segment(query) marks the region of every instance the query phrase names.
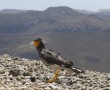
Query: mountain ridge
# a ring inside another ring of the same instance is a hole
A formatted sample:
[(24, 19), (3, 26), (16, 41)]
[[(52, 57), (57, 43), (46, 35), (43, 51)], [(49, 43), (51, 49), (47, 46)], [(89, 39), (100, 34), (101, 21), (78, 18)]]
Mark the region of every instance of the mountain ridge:
[(88, 14), (80, 13), (73, 9), (66, 7), (52, 7), (42, 11), (27, 11), (24, 13), (9, 14), (5, 13), (6, 14), (0, 14), (0, 20), (1, 18), (0, 27), (0, 34), (23, 34), (29, 34), (45, 32), (55, 32), (57, 31), (62, 32), (62, 31), (66, 32), (83, 31), (104, 31), (109, 30), (110, 26), (109, 21), (94, 14)]
[(15, 9), (2, 9), (1, 11), (0, 9), (0, 14), (13, 14), (24, 13), (28, 11), (29, 10), (25, 10)]

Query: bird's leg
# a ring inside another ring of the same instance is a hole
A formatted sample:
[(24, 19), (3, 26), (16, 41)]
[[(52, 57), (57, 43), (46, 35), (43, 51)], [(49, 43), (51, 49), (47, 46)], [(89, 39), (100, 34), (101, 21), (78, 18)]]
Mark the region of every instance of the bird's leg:
[(59, 74), (61, 70), (60, 66), (56, 71), (55, 70), (54, 77), (46, 82), (50, 83), (55, 82), (58, 78)]

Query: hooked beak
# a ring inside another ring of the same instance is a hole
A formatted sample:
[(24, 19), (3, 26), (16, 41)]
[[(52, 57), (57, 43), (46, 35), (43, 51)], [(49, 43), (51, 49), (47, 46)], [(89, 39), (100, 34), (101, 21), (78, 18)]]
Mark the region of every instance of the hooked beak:
[(31, 42), (30, 45), (34, 45), (34, 42)]
[(40, 42), (36, 40), (33, 41), (29, 44), (32, 45), (33, 45), (37, 47), (39, 46)]
[(31, 48), (34, 48), (34, 42), (31, 42), (30, 45)]
[(32, 45), (33, 44), (35, 46), (39, 46), (39, 43), (41, 42), (37, 41), (33, 41)]
[(38, 41), (34, 41), (30, 43), (30, 45), (33, 49), (34, 47), (35, 45), (36, 47), (39, 46), (39, 42)]

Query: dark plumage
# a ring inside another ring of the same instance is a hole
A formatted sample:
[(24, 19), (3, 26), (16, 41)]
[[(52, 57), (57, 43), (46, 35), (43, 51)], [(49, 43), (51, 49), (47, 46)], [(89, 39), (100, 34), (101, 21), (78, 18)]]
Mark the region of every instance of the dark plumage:
[(73, 70), (78, 73), (83, 72), (84, 72), (84, 70), (76, 68), (73, 68), (73, 62), (68, 60), (63, 59), (59, 54), (54, 52), (55, 51), (49, 50), (46, 49), (44, 44), (41, 38), (37, 38), (39, 39), (34, 40), (34, 45), (35, 45), (38, 52), (40, 58), (48, 64), (46, 65), (52, 64), (50, 65), (54, 64), (58, 64), (57, 65), (72, 69)]
[(43, 43), (42, 39), (38, 38), (39, 39), (34, 40), (34, 45), (35, 45), (39, 55), (43, 60), (49, 64), (56, 64), (60, 66), (65, 66), (63, 67), (71, 68), (73, 66), (73, 62), (68, 60), (63, 59), (60, 55), (51, 50), (47, 50), (45, 47), (44, 43)]

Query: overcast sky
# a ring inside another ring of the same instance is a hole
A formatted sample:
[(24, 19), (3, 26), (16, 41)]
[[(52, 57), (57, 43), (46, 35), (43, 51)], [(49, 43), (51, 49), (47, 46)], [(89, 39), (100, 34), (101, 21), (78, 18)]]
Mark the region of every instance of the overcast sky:
[(0, 0), (0, 9), (16, 9), (31, 10), (44, 10), (49, 7), (62, 6), (66, 6), (70, 7), (74, 9), (84, 9), (92, 11), (97, 11), (99, 9), (110, 9), (110, 0)]

